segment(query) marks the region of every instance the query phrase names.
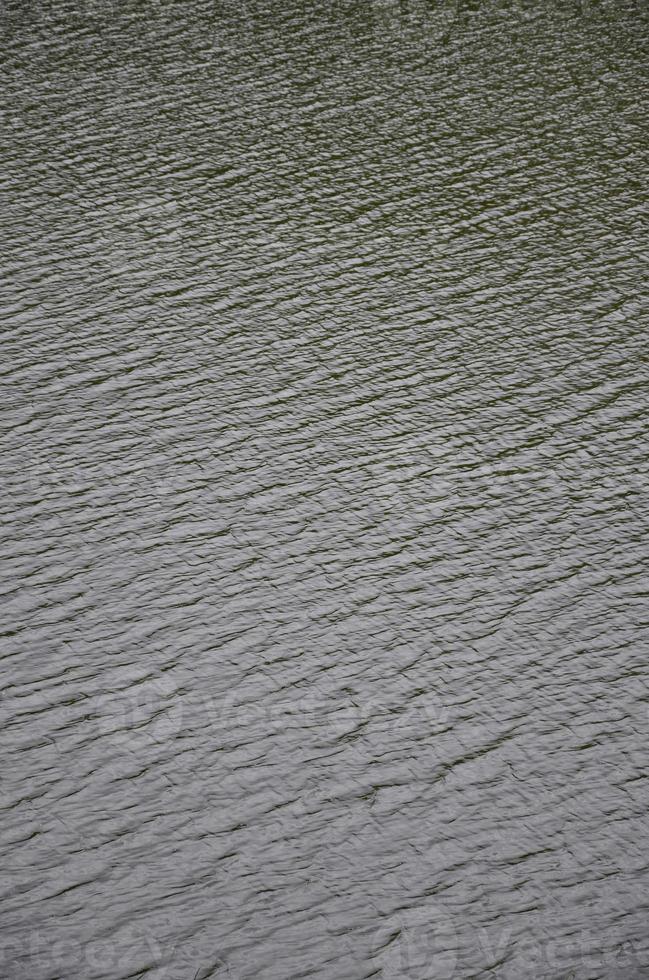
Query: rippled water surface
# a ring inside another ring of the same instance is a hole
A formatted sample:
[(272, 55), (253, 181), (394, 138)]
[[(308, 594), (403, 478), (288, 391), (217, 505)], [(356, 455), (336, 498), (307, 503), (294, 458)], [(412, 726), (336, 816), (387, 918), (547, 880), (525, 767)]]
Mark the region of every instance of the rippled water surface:
[(11, 980), (206, 980), (533, 978), (631, 980), (649, 976), (647, 585), (647, 227), (649, 6), (629, 0), (262, 2), (37, 0), (2, 7), (2, 382), (2, 782), (0, 975)]

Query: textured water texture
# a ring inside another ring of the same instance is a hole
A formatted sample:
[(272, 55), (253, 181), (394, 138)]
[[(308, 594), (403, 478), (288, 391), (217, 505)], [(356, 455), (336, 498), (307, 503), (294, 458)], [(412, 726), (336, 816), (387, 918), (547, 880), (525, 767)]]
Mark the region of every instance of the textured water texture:
[(2, 284), (2, 732), (6, 755), (2, 788), (1, 974), (14, 980), (330, 978), (636, 980), (649, 971), (647, 936), (647, 459), (647, 7), (633, 2), (342, 3), (48, 2), (3, 5)]

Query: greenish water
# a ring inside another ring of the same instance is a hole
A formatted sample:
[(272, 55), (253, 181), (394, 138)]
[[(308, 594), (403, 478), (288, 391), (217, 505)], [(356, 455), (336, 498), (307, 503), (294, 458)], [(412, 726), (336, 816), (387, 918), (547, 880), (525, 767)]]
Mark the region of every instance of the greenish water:
[(3, 5), (2, 160), (2, 481), (0, 528), (3, 603), (1, 716), (4, 741), (0, 974), (14, 980), (173, 980), (302, 978), (636, 980), (647, 975), (647, 421), (647, 72), (649, 9), (636, 2), (332, 3), (60, 2)]

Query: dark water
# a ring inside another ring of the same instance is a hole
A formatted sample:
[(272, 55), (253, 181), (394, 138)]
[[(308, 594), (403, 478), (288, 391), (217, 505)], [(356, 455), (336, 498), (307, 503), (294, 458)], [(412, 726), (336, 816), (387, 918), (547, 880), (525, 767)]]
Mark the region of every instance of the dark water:
[(34, 2), (2, 7), (3, 61), (2, 497), (2, 877), (0, 975), (15, 980), (157, 980), (537, 978), (584, 980), (649, 977), (647, 498), (647, 74), (649, 6), (629, 1), (380, 3)]

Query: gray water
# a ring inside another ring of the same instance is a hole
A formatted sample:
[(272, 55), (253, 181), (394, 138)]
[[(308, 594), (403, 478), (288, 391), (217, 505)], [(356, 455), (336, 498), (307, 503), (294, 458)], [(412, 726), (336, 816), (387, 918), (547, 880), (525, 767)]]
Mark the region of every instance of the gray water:
[(305, 2), (32, 2), (2, 6), (2, 474), (2, 874), (0, 975), (11, 980), (205, 980), (535, 978), (584, 980), (649, 977), (647, 546), (647, 102), (649, 6), (633, 2)]

